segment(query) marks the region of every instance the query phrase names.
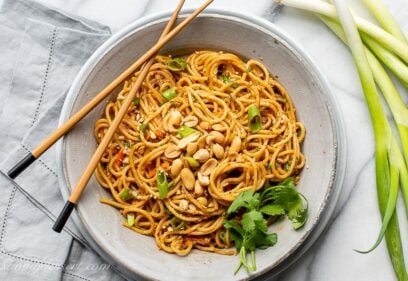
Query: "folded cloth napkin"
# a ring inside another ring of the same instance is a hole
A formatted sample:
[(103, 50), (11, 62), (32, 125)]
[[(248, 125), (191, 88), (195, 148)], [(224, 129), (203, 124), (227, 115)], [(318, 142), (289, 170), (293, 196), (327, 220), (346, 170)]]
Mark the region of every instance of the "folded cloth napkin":
[(104, 263), (96, 254), (78, 242), (73, 236), (81, 239), (72, 223), (68, 223), (68, 231), (57, 234), (52, 230), (53, 220), (64, 205), (58, 186), (54, 148), (49, 150), (14, 181), (4, 175), (24, 155), (31, 150), (56, 128), (59, 116), (66, 92), (79, 69), (100, 44), (110, 36), (110, 29), (88, 20), (72, 17), (60, 11), (26, 0), (5, 0), (0, 11), (0, 136), (1, 143), (0, 150), (0, 280), (123, 280), (108, 264)]

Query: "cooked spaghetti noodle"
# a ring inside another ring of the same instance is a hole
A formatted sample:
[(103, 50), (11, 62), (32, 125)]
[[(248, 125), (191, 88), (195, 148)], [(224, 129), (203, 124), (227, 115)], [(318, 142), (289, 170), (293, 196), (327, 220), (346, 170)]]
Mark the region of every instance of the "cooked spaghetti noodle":
[[(234, 54), (209, 51), (197, 51), (185, 59), (158, 55), (133, 103), (98, 166), (96, 176), (101, 185), (110, 191), (113, 199), (101, 199), (102, 202), (116, 207), (128, 220), (123, 225), (139, 233), (154, 236), (158, 247), (167, 252), (186, 256), (193, 248), (223, 254), (235, 254), (228, 233), (223, 226), (225, 211), (240, 192), (250, 189), (260, 190), (267, 181), (278, 182), (290, 176), (297, 178), (305, 162), (300, 145), (305, 135), (305, 128), (296, 118), (294, 106), (286, 91), (269, 73), (267, 69), (261, 62), (251, 59), (245, 62)], [(98, 142), (102, 139), (137, 77), (137, 73), (126, 82), (115, 100), (107, 103), (103, 116), (95, 123), (95, 135)]]

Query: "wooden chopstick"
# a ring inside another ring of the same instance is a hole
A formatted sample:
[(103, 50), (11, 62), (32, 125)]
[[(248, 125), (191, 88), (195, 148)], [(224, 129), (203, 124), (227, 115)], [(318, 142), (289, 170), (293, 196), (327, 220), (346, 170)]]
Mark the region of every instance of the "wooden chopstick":
[[(79, 180), (77, 185), (74, 189), (54, 225), (53, 230), (57, 232), (61, 231), (70, 215), (75, 205), (79, 200), (81, 195), (99, 162), (104, 152), (109, 144), (127, 111), (129, 107), (136, 95), (151, 66), (154, 62), (154, 56), (160, 49), (164, 45), (163, 41), (167, 42), (179, 31), (188, 24), (214, 0), (209, 0), (170, 32), (168, 31), (173, 25), (185, 0), (181, 0), (165, 29), (157, 44), (152, 47), (143, 57), (150, 58), (142, 67), (142, 69), (136, 81), (131, 90), (125, 98), (119, 111), (102, 139), (84, 172)], [(167, 36), (165, 32), (169, 32)]]
[(121, 83), (132, 74), (144, 63), (155, 54), (169, 41), (176, 35), (210, 4), (214, 0), (209, 0), (177, 26), (166, 34), (163, 33), (158, 42), (149, 50), (126, 70), (106, 87), (80, 110), (44, 140), (34, 149), (30, 152), (13, 167), (8, 171), (7, 175), (13, 179), (15, 178), (28, 167), (64, 135), (85, 116), (94, 108)]

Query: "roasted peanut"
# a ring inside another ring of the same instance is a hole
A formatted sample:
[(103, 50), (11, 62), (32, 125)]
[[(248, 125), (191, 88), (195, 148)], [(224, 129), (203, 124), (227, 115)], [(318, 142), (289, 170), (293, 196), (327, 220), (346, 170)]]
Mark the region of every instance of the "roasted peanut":
[(180, 112), (177, 110), (171, 110), (169, 113), (169, 123), (172, 125), (178, 126), (180, 125), (182, 120), (182, 116)]
[(206, 136), (204, 135), (200, 137), (197, 141), (198, 149), (200, 149), (205, 148), (206, 144)]
[(184, 187), (189, 190), (193, 190), (195, 183), (195, 177), (192, 171), (188, 168), (183, 168), (180, 173), (181, 176), (181, 180)]
[(199, 120), (198, 119), (196, 116), (186, 116), (185, 118), (184, 116), (183, 123), (184, 125), (190, 127), (195, 127), (198, 123)]
[(201, 186), (208, 186), (209, 184), (209, 176), (205, 176), (200, 172), (198, 172), (197, 182), (199, 182)]
[(208, 204), (208, 200), (204, 197), (201, 197), (197, 198), (197, 200), (201, 205), (206, 206)]
[(212, 149), (212, 151), (214, 155), (217, 159), (221, 159), (222, 158), (224, 154), (224, 150), (223, 146), (220, 146), (222, 145), (215, 143), (217, 144), (213, 144)]
[(204, 130), (208, 130), (207, 131), (211, 129), (212, 127), (210, 123), (206, 121), (202, 121), (201, 123), (200, 121), (199, 127)]
[(197, 160), (202, 163), (203, 163), (209, 159), (210, 155), (208, 150), (204, 149), (199, 149), (193, 156), (193, 158)]
[(214, 124), (213, 126), (212, 124), (212, 129), (219, 132), (225, 132), (227, 129), (227, 127), (221, 124)]
[(185, 149), (188, 144), (191, 143), (195, 142), (200, 136), (200, 133), (196, 132), (198, 133), (194, 133), (180, 140), (178, 147), (181, 149)]
[(194, 190), (195, 194), (199, 195), (203, 194), (204, 191), (203, 188), (199, 182), (200, 181), (196, 181), (195, 183)]
[(181, 153), (181, 152), (178, 146), (174, 144), (169, 144), (165, 151), (164, 150), (164, 154), (167, 158), (171, 158), (172, 159), (178, 157)]
[(211, 174), (218, 164), (218, 161), (216, 160), (217, 159), (211, 158), (205, 162), (201, 167), (200, 170), (201, 174), (205, 176), (209, 176)]
[(225, 139), (223, 134), (217, 131), (211, 131), (206, 138), (206, 143), (209, 145), (213, 143), (217, 143), (222, 144), (224, 142), (224, 138)]
[(232, 152), (239, 152), (241, 150), (241, 146), (242, 142), (240, 137), (236, 136), (235, 136), (232, 141), (230, 147), (229, 151)]
[(180, 172), (183, 167), (183, 163), (182, 160), (178, 158), (173, 161), (170, 171), (171, 176), (174, 178), (178, 176)]
[(196, 143), (190, 143), (188, 144), (187, 145), (186, 150), (189, 156), (190, 154), (191, 156), (196, 152), (198, 148), (198, 144)]
[(189, 205), (188, 201), (184, 199), (181, 199), (179, 203), (179, 207), (183, 210), (187, 210), (187, 209)]

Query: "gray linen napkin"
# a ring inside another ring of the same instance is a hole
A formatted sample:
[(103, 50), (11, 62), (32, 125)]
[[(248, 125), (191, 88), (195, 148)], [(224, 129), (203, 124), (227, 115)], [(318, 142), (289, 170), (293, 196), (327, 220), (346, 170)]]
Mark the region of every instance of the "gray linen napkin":
[[(122, 280), (112, 269), (90, 250), (86, 248), (65, 232), (58, 234), (52, 231), (52, 220), (62, 208), (63, 202), (58, 185), (57, 179), (54, 148), (48, 151), (13, 182), (4, 175), (24, 154), (31, 150), (56, 128), (60, 112), (66, 92), (79, 69), (98, 46), (110, 36), (110, 29), (84, 19), (74, 18), (64, 13), (27, 0), (5, 0), (0, 11), (0, 168), (0, 280)], [(68, 227), (73, 235), (78, 237), (74, 226), (69, 222)]]

